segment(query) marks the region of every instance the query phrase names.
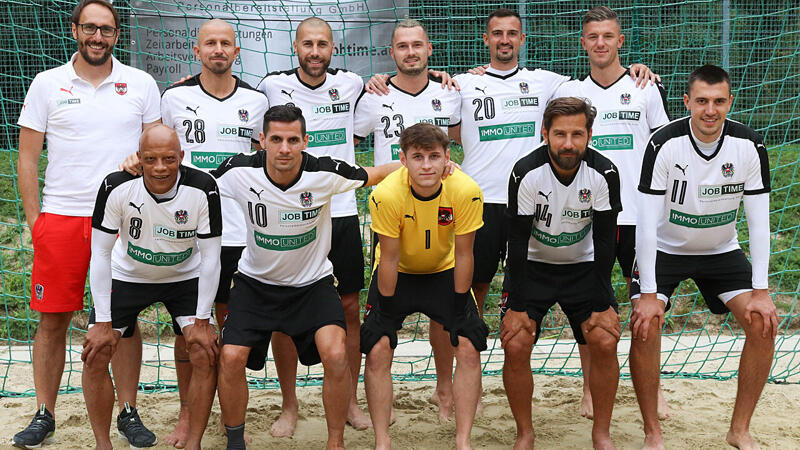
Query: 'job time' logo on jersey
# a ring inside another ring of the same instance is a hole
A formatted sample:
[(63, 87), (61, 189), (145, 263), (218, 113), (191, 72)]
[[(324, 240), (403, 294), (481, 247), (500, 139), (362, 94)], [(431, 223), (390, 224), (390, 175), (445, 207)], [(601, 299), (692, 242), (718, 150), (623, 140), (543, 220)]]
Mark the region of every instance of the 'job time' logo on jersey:
[(588, 209), (578, 210), (566, 208), (562, 210), (561, 218), (569, 220), (568, 221), (585, 219), (592, 217), (592, 209)]
[(347, 143), (347, 134), (345, 128), (329, 130), (313, 131), (308, 131), (309, 139), (308, 147), (316, 147), (338, 145)]
[(598, 150), (604, 151), (605, 150), (633, 150), (633, 134), (614, 134), (612, 135), (607, 135), (593, 136), (591, 140), (591, 146)]
[(425, 123), (433, 125), (440, 127), (447, 127), (449, 124), (449, 117), (415, 117), (415, 123)]
[(196, 235), (196, 230), (177, 230), (161, 225), (154, 225), (154, 237), (158, 239), (159, 238), (164, 238), (170, 240), (178, 240), (194, 238)]
[(705, 215), (693, 215), (672, 209), (669, 215), (669, 222), (681, 226), (693, 228), (708, 228), (726, 225), (735, 221), (737, 212), (736, 209), (729, 211), (715, 214)]
[(639, 121), (641, 116), (641, 111), (619, 110), (621, 111), (603, 111), (598, 114), (598, 118), (601, 123), (620, 121)]
[(737, 184), (713, 185), (700, 185), (698, 188), (698, 194), (699, 198), (714, 198), (726, 195), (736, 194), (744, 192), (744, 183), (735, 183)]
[(319, 214), (322, 207), (318, 207), (312, 210), (290, 211), (280, 211), (280, 222), (300, 222), (310, 220), (316, 218)]
[(535, 122), (523, 122), (519, 123), (503, 124), (491, 126), (479, 127), (479, 141), (489, 141), (528, 137), (532, 137), (536, 135), (536, 127)]
[(80, 98), (69, 98), (67, 99), (62, 99), (57, 101), (57, 106), (60, 106), (66, 104), (72, 105), (73, 104), (80, 104), (81, 102)]
[(312, 110), (312, 115), (317, 117), (333, 115), (333, 114), (348, 113), (350, 112), (350, 103), (344, 102), (346, 103), (335, 103), (329, 104), (313, 105)]
[(538, 97), (512, 97), (510, 98), (506, 98), (502, 100), (501, 106), (504, 111), (515, 110), (522, 108), (535, 107), (539, 105)]
[(203, 169), (215, 169), (229, 157), (234, 155), (237, 153), (227, 152), (197, 152), (193, 151), (191, 154), (191, 162), (195, 167)]
[(301, 248), (309, 244), (315, 240), (316, 236), (316, 227), (307, 232), (295, 235), (266, 235), (254, 230), (254, 237), (256, 245), (269, 250), (284, 251), (292, 250)]
[(217, 127), (217, 136), (221, 138), (238, 138), (249, 139), (252, 137), (253, 131), (251, 128), (241, 127), (234, 125), (230, 125), (222, 124)]

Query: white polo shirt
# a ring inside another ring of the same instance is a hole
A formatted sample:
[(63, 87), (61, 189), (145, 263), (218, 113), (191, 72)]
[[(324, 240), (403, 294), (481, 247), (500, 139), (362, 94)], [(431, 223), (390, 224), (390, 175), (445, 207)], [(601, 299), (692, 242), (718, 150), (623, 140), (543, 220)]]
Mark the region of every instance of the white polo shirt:
[(66, 64), (37, 74), (30, 86), (17, 124), (45, 134), (48, 161), (43, 192), (43, 212), (72, 216), (91, 216), (98, 187), (108, 173), (117, 170), (117, 166), (129, 155), (137, 152), (143, 124), (160, 120), (160, 95), (155, 80), (145, 72), (123, 64), (112, 56), (112, 72), (97, 88), (77, 75), (73, 66), (77, 53)]

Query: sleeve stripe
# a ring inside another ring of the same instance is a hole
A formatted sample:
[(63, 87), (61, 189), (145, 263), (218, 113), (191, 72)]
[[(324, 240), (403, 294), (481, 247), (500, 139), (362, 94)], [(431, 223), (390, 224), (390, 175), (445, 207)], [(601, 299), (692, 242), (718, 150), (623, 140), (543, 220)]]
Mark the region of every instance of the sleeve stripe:
[(643, 186), (640, 185), (638, 188), (639, 191), (643, 193), (654, 195), (664, 195), (666, 194), (666, 190), (656, 190)]
[(114, 235), (118, 234), (119, 230), (115, 230), (104, 227), (100, 225), (93, 224), (93, 228), (94, 228), (109, 234), (114, 234)]
[(761, 194), (768, 193), (771, 191), (770, 187), (765, 187), (765, 188), (754, 190), (746, 190), (744, 191), (744, 195), (757, 195)]

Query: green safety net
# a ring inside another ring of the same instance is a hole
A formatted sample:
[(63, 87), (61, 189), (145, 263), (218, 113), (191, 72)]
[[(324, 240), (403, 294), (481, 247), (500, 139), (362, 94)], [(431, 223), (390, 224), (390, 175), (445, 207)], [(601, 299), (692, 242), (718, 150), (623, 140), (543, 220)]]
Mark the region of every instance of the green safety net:
[[(428, 27), (434, 50), (430, 66), (455, 74), (488, 61), (488, 52), (481, 39), (486, 16), (499, 5), (519, 11), (527, 37), (519, 63), (581, 78), (588, 72), (588, 63), (579, 43), (582, 14), (597, 2), (548, 0), (501, 4), (476, 0), (244, 1), (181, 0), (175, 1), (114, 1), (122, 17), (122, 30), (115, 54), (122, 61), (149, 71), (162, 89), (184, 76), (199, 73), (200, 65), (190, 56), (198, 25), (210, 17), (225, 17), (234, 27), (243, 47), (233, 72), (254, 85), (266, 72), (294, 67), (297, 61), (291, 51), (289, 30), (312, 13), (328, 20), (333, 25), (337, 51), (332, 65), (353, 70), (365, 77), (394, 68), (388, 54), (388, 36), (395, 21), (407, 17), (419, 19)], [(800, 6), (795, 0), (778, 0), (770, 2), (687, 0), (650, 2), (627, 0), (609, 2), (620, 14), (626, 39), (621, 54), (623, 64), (642, 62), (661, 75), (666, 87), (670, 114), (674, 119), (685, 114), (682, 98), (688, 74), (703, 62), (724, 66), (732, 76), (735, 100), (731, 117), (761, 132), (767, 144), (771, 168), (771, 257), (769, 269), (770, 292), (779, 312), (780, 326), (769, 381), (777, 383), (800, 383), (800, 303), (800, 170)], [(27, 88), (37, 73), (63, 64), (77, 49), (69, 28), (73, 0), (4, 0), (0, 7), (0, 100), (0, 279), (3, 303), (0, 309), (0, 396), (33, 395), (31, 348), (39, 315), (29, 309), (32, 244), (17, 186), (18, 132), (17, 120)], [(675, 306), (667, 313), (662, 342), (662, 376), (726, 379), (736, 376), (744, 334), (733, 317), (712, 315), (693, 283), (688, 280), (676, 291)], [(160, 304), (139, 316), (145, 347), (141, 387), (146, 390), (168, 390), (176, 387), (172, 347), (173, 337), (167, 312)], [(534, 373), (576, 376), (581, 374), (577, 349), (563, 314), (555, 307), (543, 321), (542, 336), (531, 358)], [(401, 334), (392, 373), (397, 380), (433, 379), (436, 375), (428, 341), (428, 319), (423, 316), (409, 317)], [(67, 337), (67, 363), (61, 388), (66, 392), (80, 390), (80, 346), (85, 333), (91, 299), (87, 285), (84, 311), (76, 313)], [(497, 273), (485, 305), (485, 317), (491, 332), (489, 349), (482, 354), (484, 375), (501, 373), (504, 354), (497, 338), (502, 271)], [(622, 377), (630, 377), (628, 362), (630, 305), (625, 282), (616, 267), (613, 278), (624, 332), (619, 348)], [(247, 373), (251, 388), (277, 388), (274, 367), (269, 363), (264, 371)], [(321, 384), (322, 367), (300, 368), (298, 384)], [(366, 255), (370, 254), (370, 235), (365, 209), (366, 192), (358, 192)], [(371, 164), (371, 149), (368, 141), (356, 148), (359, 163)], [(748, 246), (746, 221), (740, 211), (738, 224), (743, 248)], [(44, 176), (46, 149), (40, 163), (40, 176)]]

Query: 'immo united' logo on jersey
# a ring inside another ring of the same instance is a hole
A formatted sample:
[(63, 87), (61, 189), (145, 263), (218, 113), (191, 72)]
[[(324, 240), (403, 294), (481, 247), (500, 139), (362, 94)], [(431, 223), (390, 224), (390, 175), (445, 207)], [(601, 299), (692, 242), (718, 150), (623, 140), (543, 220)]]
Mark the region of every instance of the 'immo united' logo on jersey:
[(299, 249), (309, 244), (315, 240), (316, 236), (316, 227), (307, 232), (295, 235), (266, 235), (254, 230), (254, 238), (257, 246), (270, 250), (285, 251)]
[(308, 131), (309, 139), (308, 147), (313, 147), (328, 146), (344, 144), (347, 142), (347, 136), (345, 127), (337, 129), (316, 131)]
[(591, 222), (585, 226), (585, 227), (578, 231), (574, 232), (565, 232), (558, 235), (551, 235), (534, 227), (531, 234), (535, 239), (544, 244), (551, 247), (562, 247), (576, 244), (585, 238), (591, 229)]
[(535, 122), (520, 122), (522, 123), (503, 124), (491, 126), (479, 127), (479, 141), (489, 141), (528, 137), (533, 137), (536, 133)]
[(708, 228), (726, 225), (735, 221), (737, 212), (736, 209), (729, 211), (715, 214), (705, 215), (692, 215), (672, 209), (669, 215), (669, 222), (678, 225), (693, 228)]
[(599, 150), (633, 150), (633, 134), (614, 134), (612, 135), (607, 135), (593, 136), (591, 140), (591, 146)]
[(146, 264), (158, 266), (170, 266), (179, 264), (187, 260), (192, 254), (193, 248), (188, 248), (186, 251), (170, 253), (162, 252), (154, 252), (148, 249), (142, 248), (134, 245), (129, 242), (127, 249), (127, 254), (135, 260)]
[(195, 167), (203, 169), (215, 169), (219, 167), (225, 159), (236, 154), (232, 152), (209, 152), (193, 151), (191, 154), (191, 162)]

